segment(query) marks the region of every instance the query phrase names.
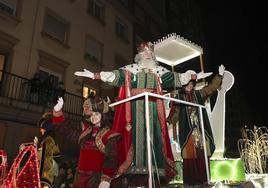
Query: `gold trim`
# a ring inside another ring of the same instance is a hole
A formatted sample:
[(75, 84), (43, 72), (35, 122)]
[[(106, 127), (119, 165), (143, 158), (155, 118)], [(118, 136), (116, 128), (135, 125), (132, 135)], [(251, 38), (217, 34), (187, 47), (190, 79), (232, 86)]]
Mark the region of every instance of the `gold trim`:
[(97, 133), (95, 141), (96, 145), (100, 151), (104, 153), (105, 151), (105, 146), (103, 142), (102, 141), (103, 136), (109, 131), (109, 128), (103, 128), (102, 130)]

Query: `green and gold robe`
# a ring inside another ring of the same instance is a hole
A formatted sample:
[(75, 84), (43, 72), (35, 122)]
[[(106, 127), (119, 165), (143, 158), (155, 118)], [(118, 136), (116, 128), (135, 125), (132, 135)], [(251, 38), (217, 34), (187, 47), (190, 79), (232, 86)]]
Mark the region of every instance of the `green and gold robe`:
[[(121, 158), (121, 169), (119, 170), (119, 174), (125, 173), (125, 172), (138, 175), (143, 174), (148, 174), (146, 134), (145, 103), (144, 98), (140, 98), (135, 100), (117, 107), (116, 106), (116, 111), (114, 123), (114, 130), (121, 132), (121, 134), (129, 136), (123, 136), (122, 143), (123, 152)], [(115, 78), (111, 85), (120, 87), (118, 99), (119, 100), (145, 92), (149, 92), (162, 95), (162, 89), (178, 87), (180, 86), (179, 78), (180, 74), (173, 73), (162, 67), (158, 66), (154, 69), (142, 69), (136, 64), (132, 64), (120, 70), (113, 71)], [(159, 175), (168, 181), (176, 175), (175, 164), (172, 152), (167, 128), (165, 110), (163, 100), (161, 99), (150, 97), (149, 99), (150, 141), (152, 145), (152, 163), (155, 174), (157, 168)]]

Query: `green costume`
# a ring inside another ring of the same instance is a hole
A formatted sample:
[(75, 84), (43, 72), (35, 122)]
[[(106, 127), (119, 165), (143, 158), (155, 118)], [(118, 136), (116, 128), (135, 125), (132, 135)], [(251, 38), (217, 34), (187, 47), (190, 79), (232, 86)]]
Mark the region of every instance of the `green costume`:
[[(145, 92), (149, 92), (157, 94), (162, 94), (162, 88), (174, 88), (174, 84), (180, 87), (179, 74), (171, 72), (161, 66), (157, 66), (153, 69), (143, 69), (137, 64), (131, 64), (119, 70), (113, 71), (115, 78), (110, 84), (114, 86), (122, 87), (132, 96)], [(175, 175), (176, 175), (175, 164), (172, 152), (167, 128), (164, 104), (162, 99), (154, 98), (149, 97), (149, 103), (150, 133), (152, 148), (152, 159), (153, 169), (157, 168), (159, 174), (168, 181)], [(131, 121), (125, 127), (128, 131), (132, 131), (132, 144), (126, 154), (127, 155), (126, 160), (128, 164), (124, 163), (124, 169), (128, 169), (128, 173), (135, 174), (148, 174), (147, 153), (145, 118), (145, 104), (144, 97), (130, 102), (131, 107), (125, 115), (128, 117), (115, 117), (115, 121), (125, 118)]]

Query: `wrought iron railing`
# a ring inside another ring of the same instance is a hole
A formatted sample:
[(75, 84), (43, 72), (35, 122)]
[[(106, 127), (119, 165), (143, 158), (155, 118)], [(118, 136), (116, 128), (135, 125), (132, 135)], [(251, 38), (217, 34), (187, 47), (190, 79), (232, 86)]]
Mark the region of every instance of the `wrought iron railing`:
[[(51, 87), (50, 88), (46, 86), (41, 83), (33, 85), (33, 84), (30, 80), (17, 75), (0, 70), (0, 97), (13, 100), (24, 102), (37, 105), (46, 108), (52, 108), (56, 103), (61, 90)], [(77, 95), (65, 91), (63, 94), (64, 102), (63, 111), (71, 115), (75, 115), (82, 116), (82, 108), (83, 98)]]

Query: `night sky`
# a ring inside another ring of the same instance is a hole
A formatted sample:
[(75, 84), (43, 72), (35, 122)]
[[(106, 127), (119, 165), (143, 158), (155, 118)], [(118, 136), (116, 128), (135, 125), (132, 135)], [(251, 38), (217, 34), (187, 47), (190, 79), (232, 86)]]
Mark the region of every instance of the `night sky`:
[[(233, 73), (235, 80), (235, 84), (231, 90), (238, 96), (239, 103), (247, 108), (251, 115), (245, 117), (245, 122), (253, 123), (259, 126), (268, 126), (268, 110), (266, 110), (265, 105), (268, 104), (268, 95), (263, 91), (268, 89), (268, 68), (263, 67), (268, 65), (268, 57), (264, 57), (268, 54), (264, 52), (267, 45), (267, 31), (268, 23), (267, 14), (268, 10), (264, 4), (257, 1), (248, 2), (235, 0), (236, 1), (212, 1), (204, 0), (206, 1), (196, 0), (200, 5), (203, 16), (205, 35), (205, 39), (208, 46), (204, 51), (210, 63), (211, 64), (215, 65), (213, 72), (216, 72), (218, 65), (223, 64), (225, 65), (226, 69)], [(243, 111), (239, 112), (242, 116)]]

